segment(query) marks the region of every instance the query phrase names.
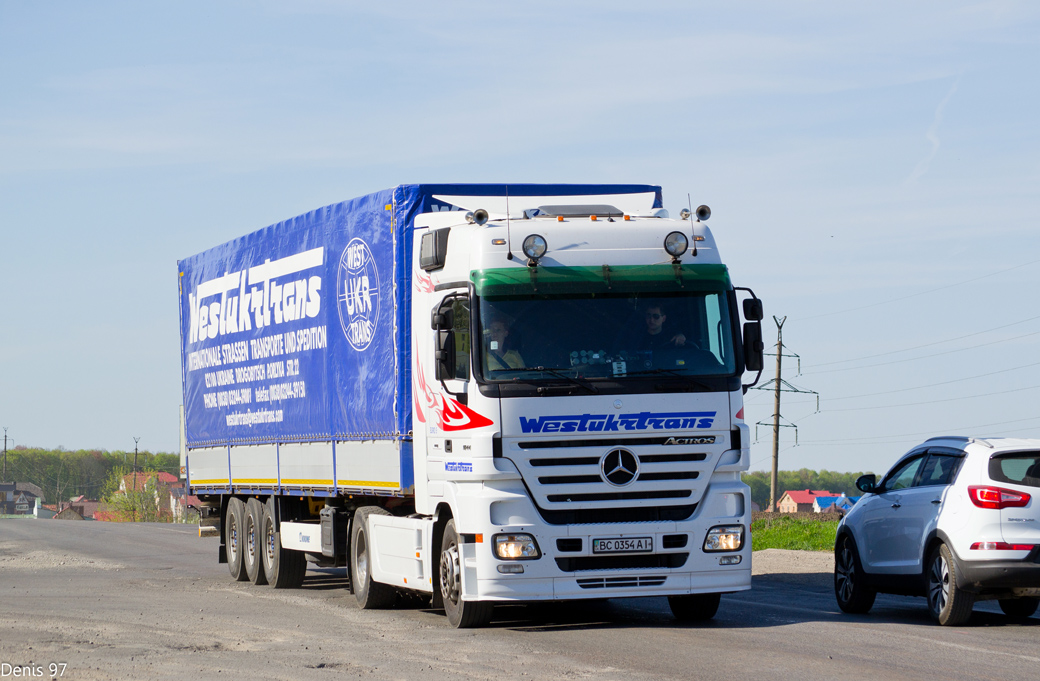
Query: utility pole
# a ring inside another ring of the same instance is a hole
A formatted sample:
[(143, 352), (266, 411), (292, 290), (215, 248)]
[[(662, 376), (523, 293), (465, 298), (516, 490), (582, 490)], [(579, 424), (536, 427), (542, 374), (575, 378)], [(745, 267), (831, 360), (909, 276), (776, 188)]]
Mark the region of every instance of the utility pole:
[[(138, 456), (138, 444), (140, 437), (133, 437), (135, 444), (135, 456), (133, 470), (133, 491), (136, 495), (138, 480), (137, 466)], [(134, 522), (136, 522), (136, 496), (131, 498), (132, 516)]]
[(773, 435), (772, 462), (770, 484), (770, 498), (767, 510), (775, 513), (778, 499), (779, 437), (781, 427), (790, 427), (795, 428), (795, 441), (797, 445), (797, 427), (790, 423), (782, 423), (781, 406), (781, 392), (789, 392), (815, 394), (817, 398), (817, 411), (819, 411), (819, 395), (816, 391), (799, 389), (782, 379), (782, 356), (798, 358), (799, 370), (800, 374), (800, 357), (796, 354), (784, 354), (785, 347), (782, 340), (782, 328), (786, 320), (786, 316), (782, 318), (773, 317), (777, 327), (776, 362), (776, 378), (752, 389), (765, 390), (772, 388), (774, 392), (774, 412), (771, 424), (764, 422), (756, 422), (756, 441), (758, 425), (772, 425)]
[(779, 445), (781, 388), (780, 382), (782, 361), (782, 327), (786, 320), (786, 316), (780, 319), (774, 316), (774, 320), (777, 326), (778, 336), (776, 348), (776, 376), (774, 400), (772, 461), (770, 484), (770, 499), (768, 511), (775, 512), (777, 499), (778, 475)]
[(2, 481), (7, 482), (7, 441), (8, 439), (7, 434), (8, 428), (3, 426), (4, 434), (4, 440), (3, 463), (3, 472)]

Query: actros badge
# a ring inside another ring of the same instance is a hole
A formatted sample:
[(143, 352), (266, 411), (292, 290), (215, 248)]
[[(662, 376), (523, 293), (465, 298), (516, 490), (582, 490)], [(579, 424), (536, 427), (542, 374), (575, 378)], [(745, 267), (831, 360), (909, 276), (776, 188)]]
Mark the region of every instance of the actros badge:
[(369, 346), (376, 332), (379, 310), (379, 278), (377, 269), (368, 245), (362, 239), (354, 238), (348, 244), (342, 254), (339, 262), (337, 280), (337, 294), (338, 308), (342, 329), (349, 343), (355, 350), (362, 351)]

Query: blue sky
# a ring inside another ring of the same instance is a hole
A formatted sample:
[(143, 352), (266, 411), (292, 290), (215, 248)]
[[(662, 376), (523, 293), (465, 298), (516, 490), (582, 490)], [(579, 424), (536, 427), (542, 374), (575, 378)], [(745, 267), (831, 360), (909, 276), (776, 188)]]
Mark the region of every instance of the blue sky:
[[(880, 471), (914, 443), (937, 434), (1040, 436), (1040, 308), (1035, 300), (1040, 289), (1040, 134), (1037, 130), (1040, 9), (1026, 2), (823, 3), (572, 2), (488, 3), (214, 2), (0, 2), (0, 422), (19, 445), (126, 450), (138, 435), (144, 449), (176, 451), (180, 394), (175, 261), (249, 231), (333, 202), (411, 182), (626, 182), (663, 184), (666, 206), (677, 212), (687, 200), (712, 206), (711, 226), (736, 283), (752, 287), (765, 302), (767, 343), (776, 341), (771, 315), (786, 316), (784, 344), (801, 358), (802, 376), (787, 358), (783, 378), (821, 396), (785, 395), (783, 415), (799, 429), (782, 429), (781, 467)], [(772, 394), (748, 395), (748, 423), (771, 418)], [(769, 467), (770, 429), (761, 426), (752, 451), (753, 469)]]

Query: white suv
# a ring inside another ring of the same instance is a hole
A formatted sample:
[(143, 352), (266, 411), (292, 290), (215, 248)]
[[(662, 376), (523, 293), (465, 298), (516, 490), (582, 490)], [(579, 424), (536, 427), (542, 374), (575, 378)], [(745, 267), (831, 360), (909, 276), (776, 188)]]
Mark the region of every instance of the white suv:
[(930, 439), (901, 457), (879, 484), (873, 474), (860, 477), (856, 484), (865, 494), (840, 523), (836, 535), (834, 586), (839, 607), (850, 614), (870, 611), (878, 592), (925, 596), (932, 615), (942, 625), (958, 625), (968, 621), (975, 601), (997, 599), (1004, 614), (1021, 619), (1034, 614), (1040, 601), (1040, 440), (942, 437)]

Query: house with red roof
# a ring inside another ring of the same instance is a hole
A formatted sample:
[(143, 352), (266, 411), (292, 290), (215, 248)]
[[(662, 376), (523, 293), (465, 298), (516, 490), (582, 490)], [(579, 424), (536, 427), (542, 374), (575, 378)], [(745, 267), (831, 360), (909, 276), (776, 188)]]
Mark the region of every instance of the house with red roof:
[(834, 497), (839, 496), (832, 492), (825, 490), (807, 490), (789, 490), (782, 495), (777, 505), (777, 510), (782, 513), (808, 512), (812, 512), (815, 501), (817, 497)]

